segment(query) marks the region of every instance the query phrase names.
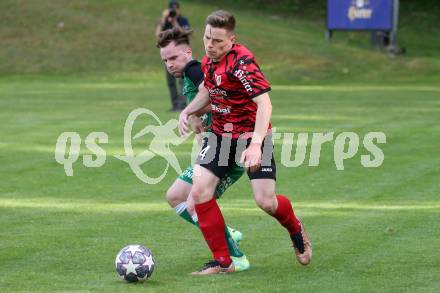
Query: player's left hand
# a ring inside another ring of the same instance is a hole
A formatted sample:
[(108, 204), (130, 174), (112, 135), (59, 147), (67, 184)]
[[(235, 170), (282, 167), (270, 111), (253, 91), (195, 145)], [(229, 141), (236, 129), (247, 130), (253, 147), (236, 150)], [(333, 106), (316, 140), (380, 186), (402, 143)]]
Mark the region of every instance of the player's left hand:
[(242, 164), (243, 162), (246, 169), (250, 168), (250, 172), (254, 172), (258, 170), (261, 164), (262, 154), (261, 148), (261, 144), (255, 143), (251, 143), (246, 150), (242, 153), (240, 161)]

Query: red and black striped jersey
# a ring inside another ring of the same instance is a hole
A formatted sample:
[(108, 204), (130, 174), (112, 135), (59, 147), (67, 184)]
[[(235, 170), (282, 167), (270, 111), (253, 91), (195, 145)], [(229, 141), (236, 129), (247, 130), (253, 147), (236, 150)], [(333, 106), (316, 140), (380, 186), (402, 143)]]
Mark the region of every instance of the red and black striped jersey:
[(211, 100), (212, 114), (212, 131), (217, 134), (231, 133), (233, 138), (238, 138), (241, 134), (254, 131), (257, 108), (257, 104), (251, 100), (262, 94), (271, 90), (270, 85), (261, 71), (252, 53), (244, 46), (240, 44), (234, 44), (231, 50), (218, 62), (213, 62), (212, 59), (206, 56), (202, 60), (202, 70), (204, 74), (204, 85), (207, 89)]

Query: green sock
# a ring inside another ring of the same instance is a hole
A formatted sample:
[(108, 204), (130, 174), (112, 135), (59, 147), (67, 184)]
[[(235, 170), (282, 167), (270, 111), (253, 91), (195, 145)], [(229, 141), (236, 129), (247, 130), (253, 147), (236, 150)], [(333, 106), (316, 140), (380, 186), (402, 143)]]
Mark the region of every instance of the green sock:
[(176, 213), (185, 220), (192, 224), (197, 226), (198, 228), (198, 222), (195, 222), (190, 214), (187, 209), (187, 205), (186, 202), (182, 202), (175, 207)]
[[(191, 216), (187, 209), (187, 205), (186, 202), (182, 202), (175, 207), (176, 213), (185, 220), (190, 223), (198, 227), (199, 227), (199, 222), (198, 224), (197, 216)], [(244, 254), (239, 248), (237, 244), (233, 239), (230, 234), (227, 226), (225, 224), (225, 234), (228, 247), (231, 256), (236, 257), (242, 257)]]
[(234, 257), (242, 257), (244, 254), (239, 248), (237, 244), (230, 235), (228, 227), (225, 224), (225, 234), (229, 252), (230, 252), (230, 255)]

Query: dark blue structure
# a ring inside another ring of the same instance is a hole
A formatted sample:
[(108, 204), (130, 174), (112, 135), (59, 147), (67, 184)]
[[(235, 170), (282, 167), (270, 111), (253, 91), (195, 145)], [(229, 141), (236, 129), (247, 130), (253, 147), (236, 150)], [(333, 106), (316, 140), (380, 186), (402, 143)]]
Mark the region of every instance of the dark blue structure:
[(338, 30), (358, 30), (373, 31), (373, 42), (375, 35), (381, 35), (387, 38), (387, 43), (395, 45), (398, 20), (398, 12), (399, 0), (327, 0), (327, 39), (331, 39), (333, 31)]

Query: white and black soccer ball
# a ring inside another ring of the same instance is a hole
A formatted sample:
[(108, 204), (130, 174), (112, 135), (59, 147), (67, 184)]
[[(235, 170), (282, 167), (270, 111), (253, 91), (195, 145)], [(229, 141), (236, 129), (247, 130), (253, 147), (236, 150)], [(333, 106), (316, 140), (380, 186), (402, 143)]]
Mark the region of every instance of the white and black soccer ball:
[(142, 282), (148, 279), (152, 274), (154, 270), (155, 266), (155, 262), (154, 257), (151, 251), (147, 248), (141, 245), (134, 244), (136, 245), (129, 245), (123, 248), (117, 255), (115, 261), (116, 271), (119, 277), (120, 277), (128, 282)]

